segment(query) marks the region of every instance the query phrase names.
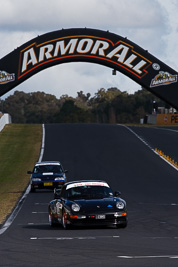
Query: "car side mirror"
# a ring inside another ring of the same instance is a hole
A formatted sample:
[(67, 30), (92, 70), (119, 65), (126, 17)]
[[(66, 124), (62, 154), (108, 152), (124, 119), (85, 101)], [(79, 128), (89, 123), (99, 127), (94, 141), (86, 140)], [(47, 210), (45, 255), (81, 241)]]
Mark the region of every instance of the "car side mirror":
[(116, 191), (115, 194), (116, 198), (117, 197), (121, 196), (121, 192), (120, 191)]
[(55, 187), (54, 192), (54, 199), (60, 199), (61, 189), (56, 189)]
[(27, 171), (27, 174), (32, 174), (34, 172), (30, 171)]
[(68, 173), (68, 170), (64, 170), (64, 173)]

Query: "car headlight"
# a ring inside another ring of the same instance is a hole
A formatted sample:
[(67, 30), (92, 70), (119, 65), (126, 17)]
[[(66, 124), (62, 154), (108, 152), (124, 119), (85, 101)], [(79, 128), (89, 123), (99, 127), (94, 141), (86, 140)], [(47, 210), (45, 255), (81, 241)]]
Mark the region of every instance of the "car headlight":
[(58, 181), (64, 181), (65, 180), (64, 177), (57, 177), (53, 180)]
[(125, 206), (123, 202), (116, 202), (116, 207), (119, 209), (124, 209)]
[(32, 178), (33, 183), (34, 182), (37, 181), (41, 181), (41, 179), (39, 178)]
[(73, 211), (78, 212), (80, 210), (80, 206), (78, 204), (74, 203), (74, 205), (73, 203), (71, 207)]

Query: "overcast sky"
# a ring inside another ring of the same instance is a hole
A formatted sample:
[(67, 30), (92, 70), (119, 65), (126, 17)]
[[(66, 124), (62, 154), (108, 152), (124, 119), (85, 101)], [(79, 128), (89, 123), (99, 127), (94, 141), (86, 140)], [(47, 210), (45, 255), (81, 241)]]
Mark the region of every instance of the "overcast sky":
[[(177, 17), (178, 11), (178, 0), (49, 0), (0, 0), (0, 59), (19, 46), (37, 36), (51, 31), (55, 31), (64, 28), (82, 28), (86, 27), (103, 30), (108, 30), (113, 33), (126, 37), (148, 51), (156, 57), (174, 69), (178, 71), (178, 21)], [(78, 90), (86, 93), (91, 93), (92, 97), (100, 88), (118, 87), (121, 91), (126, 91), (131, 94), (141, 89), (139, 85), (126, 76), (118, 72), (116, 76), (112, 76), (112, 69), (103, 66), (91, 63), (73, 63), (61, 64), (42, 71), (33, 76), (3, 96), (2, 100), (17, 90), (26, 92), (24, 93), (40, 91), (55, 95), (58, 99), (62, 95), (67, 94), (76, 98)]]

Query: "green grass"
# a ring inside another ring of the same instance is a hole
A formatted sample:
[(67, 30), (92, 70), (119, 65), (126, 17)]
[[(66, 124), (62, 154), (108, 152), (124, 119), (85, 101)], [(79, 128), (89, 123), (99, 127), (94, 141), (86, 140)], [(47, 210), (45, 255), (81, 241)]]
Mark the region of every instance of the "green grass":
[(0, 224), (2, 224), (6, 218), (11, 212), (19, 199), (23, 193), (29, 183), (29, 175), (27, 175), (27, 171), (32, 169), (34, 164), (38, 159), (40, 154), (40, 150), (42, 137), (42, 126), (37, 124), (33, 125), (34, 124), (8, 124), (0, 133), (0, 201), (1, 205), (0, 212)]

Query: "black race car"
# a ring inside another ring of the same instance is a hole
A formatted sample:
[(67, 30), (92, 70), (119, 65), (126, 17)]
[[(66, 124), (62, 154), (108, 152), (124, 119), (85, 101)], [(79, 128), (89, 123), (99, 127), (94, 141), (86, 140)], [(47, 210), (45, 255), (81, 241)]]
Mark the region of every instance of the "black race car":
[(41, 162), (37, 162), (34, 167), (33, 171), (29, 171), (26, 173), (31, 174), (30, 182), (31, 186), (31, 192), (35, 192), (36, 189), (48, 189), (61, 188), (64, 184), (66, 181), (66, 176), (65, 174), (67, 171), (63, 169), (63, 168), (60, 162), (56, 161), (45, 161)]
[(105, 181), (95, 180), (83, 180), (79, 181), (68, 182), (64, 185), (61, 190), (57, 189), (54, 190), (55, 194), (55, 199), (50, 202), (48, 207), (49, 215), (49, 222), (51, 226), (53, 226), (59, 223), (61, 224), (65, 230), (71, 226), (96, 226), (98, 225), (113, 226), (125, 228), (127, 225), (127, 217), (126, 202), (120, 198), (120, 193), (118, 190), (114, 195), (109, 185)]

